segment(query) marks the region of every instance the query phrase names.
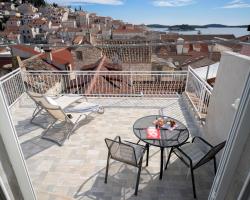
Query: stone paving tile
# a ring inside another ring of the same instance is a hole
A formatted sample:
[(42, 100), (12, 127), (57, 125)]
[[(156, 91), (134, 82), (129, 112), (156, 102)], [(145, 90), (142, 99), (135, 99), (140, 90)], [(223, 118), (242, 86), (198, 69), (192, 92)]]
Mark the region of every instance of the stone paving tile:
[[(199, 133), (194, 122), (192, 119), (188, 110), (180, 99), (139, 100), (122, 100), (116, 99), (114, 107), (106, 107), (104, 115), (94, 114), (87, 122), (83, 122), (72, 136), (60, 147), (39, 137), (43, 129), (30, 124), (29, 121), (34, 107), (31, 102), (24, 104), (13, 111), (13, 117), (21, 143), (31, 178), (39, 200), (73, 199), (82, 200), (88, 199), (109, 200), (137, 200), (141, 199), (145, 200), (170, 199), (168, 200), (183, 199), (184, 200), (193, 199), (191, 179), (190, 174), (187, 176), (187, 167), (174, 156), (171, 158), (169, 168), (164, 174), (163, 180), (159, 181), (159, 173), (160, 155), (159, 148), (155, 147), (150, 147), (150, 152), (149, 167), (143, 167), (139, 188), (139, 193), (137, 197), (133, 195), (137, 172), (136, 168), (113, 161), (109, 170), (108, 183), (104, 185), (104, 180), (107, 152), (107, 148), (104, 141), (105, 137), (112, 138), (119, 134), (122, 139), (133, 141), (138, 140), (133, 133), (132, 127), (134, 122), (139, 118), (147, 115), (158, 114), (160, 108), (164, 108), (164, 113), (181, 121), (187, 125), (192, 135), (198, 135)], [(211, 163), (210, 163), (195, 171), (198, 199), (207, 199), (214, 175)], [(89, 101), (94, 101), (106, 105), (111, 104), (110, 101), (104, 99), (92, 100)]]

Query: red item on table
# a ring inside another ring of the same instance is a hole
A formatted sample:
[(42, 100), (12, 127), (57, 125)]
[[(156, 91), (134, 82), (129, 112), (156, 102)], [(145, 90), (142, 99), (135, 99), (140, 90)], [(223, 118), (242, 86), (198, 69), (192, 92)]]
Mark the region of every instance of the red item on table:
[(148, 127), (146, 131), (147, 133), (147, 139), (161, 139), (160, 129), (158, 128), (152, 127)]

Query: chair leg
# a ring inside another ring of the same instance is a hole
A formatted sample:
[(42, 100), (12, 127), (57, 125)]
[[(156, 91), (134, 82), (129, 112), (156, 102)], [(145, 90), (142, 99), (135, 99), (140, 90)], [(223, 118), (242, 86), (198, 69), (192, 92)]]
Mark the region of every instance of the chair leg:
[(33, 112), (31, 120), (30, 118), (30, 123), (34, 124), (35, 125), (42, 127), (40, 128), (46, 128), (40, 124), (35, 122), (36, 115), (37, 116), (44, 110), (42, 108), (36, 107), (34, 111)]
[(43, 139), (51, 140), (49, 141), (55, 142), (59, 145), (61, 146), (61, 143), (57, 142), (59, 141), (54, 140), (46, 135), (48, 132), (54, 125), (57, 121), (56, 119), (55, 122), (54, 120), (42, 134), (41, 137)]
[(55, 121), (50, 124), (48, 128), (44, 131), (41, 138), (44, 139), (57, 143), (59, 146), (62, 146), (67, 138), (68, 138), (68, 134), (69, 134), (67, 125), (66, 123), (64, 124), (66, 127), (66, 134), (64, 131), (64, 136), (62, 140), (57, 140), (52, 138), (48, 136), (47, 135), (48, 131), (54, 126), (57, 121), (56, 119)]
[(142, 165), (140, 165), (138, 169), (137, 179), (136, 184), (135, 193), (133, 193), (137, 196), (139, 184), (140, 179), (141, 169)]
[(171, 148), (169, 153), (167, 161), (165, 166), (165, 170), (166, 170), (171, 156), (173, 149), (174, 148)]
[(149, 147), (150, 147), (148, 143), (146, 146), (147, 150), (146, 161), (146, 166), (148, 166), (149, 156)]
[(107, 160), (106, 171), (105, 175), (105, 179), (104, 183), (107, 183), (107, 179), (108, 175), (109, 166), (110, 154), (108, 154)]
[(190, 166), (191, 175), (192, 181), (193, 193), (195, 200), (196, 198), (196, 194), (195, 181), (193, 172), (193, 168)]
[(213, 158), (214, 164), (214, 172), (216, 175), (217, 170), (216, 159), (216, 157)]

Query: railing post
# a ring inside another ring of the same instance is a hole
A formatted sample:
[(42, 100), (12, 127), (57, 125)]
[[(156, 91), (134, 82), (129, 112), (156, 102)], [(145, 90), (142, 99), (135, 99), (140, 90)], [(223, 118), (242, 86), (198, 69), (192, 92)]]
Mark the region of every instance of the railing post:
[(202, 111), (204, 100), (205, 89), (203, 85), (202, 84), (201, 88), (202, 86), (200, 94), (199, 103), (198, 109), (201, 114), (202, 114)]
[(188, 71), (187, 72), (186, 79), (185, 92), (187, 92), (188, 83), (189, 79), (190, 70), (190, 66), (188, 66)]
[(76, 77), (78, 77), (76, 72), (74, 70), (74, 75), (76, 80), (77, 94), (79, 95), (78, 81), (78, 78)]
[(23, 70), (22, 71), (20, 67), (20, 72), (23, 86), (24, 92), (28, 91), (27, 90), (25, 83), (24, 75), (24, 71)]
[(128, 96), (132, 96), (133, 90), (133, 78), (132, 71), (130, 71), (130, 95)]

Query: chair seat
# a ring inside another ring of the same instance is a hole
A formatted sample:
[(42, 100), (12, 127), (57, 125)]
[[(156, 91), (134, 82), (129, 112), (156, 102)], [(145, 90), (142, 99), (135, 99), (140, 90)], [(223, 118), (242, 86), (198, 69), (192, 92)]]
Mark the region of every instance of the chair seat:
[(83, 97), (71, 96), (62, 96), (55, 98), (51, 98), (59, 105), (60, 105), (61, 108), (64, 109), (69, 106), (73, 103), (81, 99)]
[(127, 144), (133, 147), (135, 151), (135, 154), (137, 163), (139, 163), (139, 162), (141, 158), (142, 156), (143, 158), (145, 148), (143, 146), (128, 142), (124, 142)]
[[(191, 158), (193, 166), (195, 166), (205, 155), (208, 151), (206, 153), (205, 151), (201, 149), (199, 145), (195, 143), (187, 143), (178, 148), (180, 149)], [(189, 160), (184, 156), (183, 155), (178, 149), (175, 149), (174, 152), (181, 157), (189, 164)]]

